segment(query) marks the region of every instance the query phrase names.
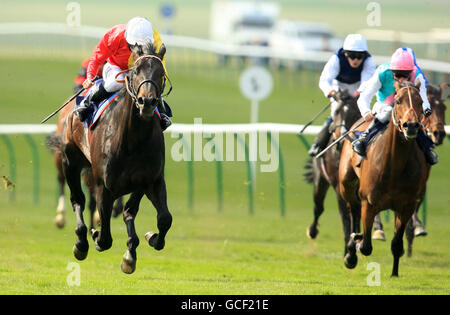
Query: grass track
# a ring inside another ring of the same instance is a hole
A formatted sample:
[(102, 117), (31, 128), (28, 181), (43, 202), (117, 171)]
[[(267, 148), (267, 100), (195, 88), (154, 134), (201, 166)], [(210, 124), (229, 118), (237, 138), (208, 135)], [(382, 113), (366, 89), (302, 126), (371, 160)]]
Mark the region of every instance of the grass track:
[[(81, 287), (69, 287), (65, 281), (68, 275), (67, 264), (74, 261), (72, 247), (75, 240), (75, 218), (69, 209), (67, 228), (58, 231), (52, 224), (56, 206), (55, 189), (56, 180), (51, 158), (43, 144), (44, 137), (36, 136), (41, 154), (40, 204), (32, 205), (32, 162), (28, 148), (22, 136), (12, 136), (18, 158), (17, 203), (8, 203), (8, 191), (0, 191), (0, 293), (15, 294), (249, 294), (449, 294), (450, 273), (449, 212), (450, 147), (447, 141), (439, 150), (441, 162), (433, 168), (428, 188), (429, 195), (428, 237), (416, 239), (414, 257), (401, 259), (399, 279), (390, 279), (392, 259), (389, 243), (374, 243), (374, 253), (368, 258), (359, 256), (359, 266), (354, 270), (346, 270), (343, 263), (343, 234), (334, 196), (331, 190), (326, 202), (326, 211), (322, 217), (318, 239), (314, 242), (306, 238), (305, 230), (312, 220), (311, 187), (301, 181), (302, 166), (306, 158), (306, 151), (295, 136), (280, 136), (286, 168), (287, 212), (285, 217), (279, 216), (277, 173), (259, 174), (253, 217), (248, 215), (244, 162), (224, 163), (224, 209), (219, 214), (216, 201), (214, 163), (194, 162), (195, 190), (193, 210), (187, 208), (186, 165), (167, 159), (167, 178), (169, 206), (174, 217), (174, 223), (167, 237), (166, 248), (158, 253), (144, 243), (143, 233), (156, 228), (156, 214), (149, 201), (144, 199), (135, 224), (142, 244), (138, 247), (138, 263), (136, 273), (128, 277), (120, 272), (120, 262), (126, 247), (126, 230), (121, 218), (112, 222), (113, 246), (108, 252), (97, 253), (92, 245), (87, 260), (81, 263)], [(40, 59), (16, 59), (0, 58), (0, 66), (3, 72), (1, 79), (0, 123), (36, 123), (70, 94), (71, 81), (78, 68), (78, 62)], [(169, 69), (176, 88), (168, 100), (174, 109), (176, 122), (192, 123), (194, 117), (202, 117), (204, 123), (247, 122), (249, 115), (249, 104), (238, 92), (237, 72), (186, 69), (175, 66)], [(297, 75), (298, 86), (287, 81), (288, 73), (278, 75), (273, 95), (261, 104), (261, 121), (303, 123), (313, 116), (324, 101), (315, 84), (317, 78), (311, 73)], [(370, 261), (381, 264), (381, 287), (367, 287), (366, 278), (370, 272), (365, 268)], [(0, 147), (0, 173), (8, 174), (7, 155), (1, 142)], [(388, 239), (393, 238), (392, 216), (386, 227)], [(168, 153), (175, 140), (166, 135)]]

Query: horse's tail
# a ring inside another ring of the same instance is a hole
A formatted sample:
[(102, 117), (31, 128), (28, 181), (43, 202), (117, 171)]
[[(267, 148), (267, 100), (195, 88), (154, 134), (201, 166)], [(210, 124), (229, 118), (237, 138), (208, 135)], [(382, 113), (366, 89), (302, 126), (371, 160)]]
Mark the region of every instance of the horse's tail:
[(311, 157), (306, 163), (304, 167), (304, 168), (306, 171), (303, 175), (305, 182), (307, 182), (309, 184), (313, 184), (314, 180), (313, 179), (313, 160)]
[(62, 146), (62, 139), (60, 135), (53, 134), (49, 134), (46, 138), (46, 146), (51, 150), (52, 154), (56, 151), (54, 150), (61, 150)]

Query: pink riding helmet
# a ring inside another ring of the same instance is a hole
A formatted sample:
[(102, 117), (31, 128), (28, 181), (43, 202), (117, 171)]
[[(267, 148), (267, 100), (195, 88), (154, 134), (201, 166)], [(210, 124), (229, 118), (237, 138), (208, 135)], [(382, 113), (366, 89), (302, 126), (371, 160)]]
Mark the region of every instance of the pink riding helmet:
[(391, 58), (390, 66), (390, 70), (406, 70), (410, 71), (414, 70), (414, 66), (415, 67), (413, 58), (411, 54), (401, 48), (398, 48), (394, 53)]

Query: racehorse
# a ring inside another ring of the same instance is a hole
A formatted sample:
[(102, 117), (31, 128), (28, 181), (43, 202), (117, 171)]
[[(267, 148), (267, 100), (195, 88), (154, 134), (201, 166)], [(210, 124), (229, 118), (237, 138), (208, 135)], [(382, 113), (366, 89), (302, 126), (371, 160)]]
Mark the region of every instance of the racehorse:
[[(342, 198), (339, 192), (338, 174), (340, 155), (342, 146), (341, 142), (330, 148), (322, 157), (310, 159), (305, 167), (309, 171), (303, 175), (306, 181), (313, 184), (314, 218), (313, 222), (307, 230), (306, 233), (309, 238), (315, 239), (319, 233), (318, 226), (319, 219), (324, 210), (324, 200), (330, 186), (334, 188), (337, 196), (339, 209), (343, 225), (345, 244), (345, 248), (344, 255), (347, 251), (347, 244), (350, 238), (350, 230), (355, 230), (359, 231), (360, 221), (357, 217), (352, 223), (345, 202)], [(360, 112), (357, 106), (356, 99), (345, 90), (337, 93), (339, 97), (339, 104), (337, 109), (333, 118), (333, 122), (330, 127), (333, 131), (333, 137), (330, 137), (328, 145), (347, 131), (361, 116)], [(353, 224), (353, 229), (349, 226)]]
[[(396, 95), (390, 121), (386, 129), (378, 134), (367, 150), (366, 157), (362, 158), (352, 150), (351, 141), (345, 140), (342, 151), (339, 169), (339, 183), (340, 191), (352, 216), (360, 212), (363, 228), (363, 234), (353, 234), (347, 246), (348, 250), (344, 260), (347, 268), (354, 268), (357, 264), (356, 250), (367, 256), (372, 253), (371, 235), (374, 218), (381, 210), (392, 209), (395, 213), (395, 233), (391, 243), (391, 251), (394, 258), (392, 276), (398, 276), (399, 260), (404, 253), (403, 242), (403, 235), (407, 224), (418, 205), (425, 195), (427, 181), (430, 169), (421, 150), (416, 142), (416, 138), (421, 126), (421, 120), (424, 116), (422, 112), (422, 102), (418, 87), (409, 82), (400, 83), (396, 81), (394, 85)], [(358, 129), (368, 128), (366, 123)]]
[[(56, 211), (56, 216), (54, 220), (55, 225), (59, 228), (63, 228), (65, 226), (66, 218), (65, 195), (65, 178), (63, 173), (62, 156), (62, 151), (58, 148), (53, 148), (52, 153), (54, 158), (54, 162), (57, 170), (57, 176), (59, 192), (58, 204)], [(90, 229), (94, 228), (95, 224), (94, 221), (96, 205), (94, 186), (92, 177), (92, 173), (90, 169), (85, 169), (82, 174), (85, 185), (88, 189), (89, 195), (90, 223)], [(57, 127), (54, 133), (48, 138), (51, 144), (51, 138), (61, 136), (63, 131), (65, 119), (72, 109), (70, 106), (65, 106), (61, 111), (58, 117), (57, 123)], [(114, 206), (112, 216), (117, 217), (122, 212), (123, 206), (123, 198), (118, 198)]]
[[(165, 86), (166, 74), (162, 61), (166, 48), (161, 49), (160, 53), (155, 53), (151, 45), (147, 46), (133, 46), (132, 53), (135, 61), (125, 78), (125, 86), (103, 114), (95, 127), (89, 131), (72, 112), (66, 118), (63, 133), (58, 144), (63, 152), (63, 171), (71, 192), (70, 199), (77, 218), (76, 234), (78, 238), (73, 248), (74, 257), (80, 261), (87, 257), (89, 246), (87, 239), (87, 229), (82, 215), (85, 205), (85, 197), (81, 188), (80, 173), (83, 168), (91, 167), (95, 186), (97, 206), (99, 211), (101, 226), (101, 231), (91, 230), (96, 249), (101, 252), (112, 247), (112, 238), (110, 230), (110, 219), (114, 200), (121, 196), (132, 193), (124, 208), (123, 217), (128, 232), (127, 249), (122, 259), (121, 268), (126, 274), (135, 272), (137, 258), (136, 249), (139, 244), (139, 240), (135, 230), (134, 221), (138, 211), (140, 202), (144, 193), (157, 210), (157, 224), (159, 233), (148, 232), (145, 236), (148, 243), (157, 250), (164, 249), (165, 237), (172, 223), (172, 217), (167, 206), (167, 196), (164, 176), (165, 154), (164, 139), (159, 119), (155, 112)], [(74, 102), (70, 108), (75, 109)]]
[[(427, 96), (433, 113), (429, 116), (425, 127), (428, 135), (436, 146), (441, 145), (446, 136), (445, 128), (445, 114), (446, 106), (443, 101), (449, 96), (443, 93), (447, 87), (447, 83), (442, 83), (440, 87), (432, 85), (427, 85)], [(407, 251), (409, 258), (412, 254), (412, 245), (414, 237), (427, 235), (424, 225), (420, 220), (418, 214), (421, 204), (419, 204), (413, 215), (412, 219), (408, 225), (406, 231), (406, 235), (408, 242), (408, 251)], [(378, 214), (375, 218), (373, 239), (385, 240), (382, 222), (380, 217)]]

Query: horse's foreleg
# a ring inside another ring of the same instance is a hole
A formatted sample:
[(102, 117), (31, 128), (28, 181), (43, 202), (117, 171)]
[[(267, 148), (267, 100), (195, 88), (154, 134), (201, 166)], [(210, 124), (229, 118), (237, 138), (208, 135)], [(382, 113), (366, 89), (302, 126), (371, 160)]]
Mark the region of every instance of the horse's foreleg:
[(371, 206), (367, 200), (363, 200), (361, 207), (361, 217), (363, 228), (363, 236), (362, 241), (357, 244), (357, 248), (363, 255), (368, 256), (372, 253), (371, 235), (374, 219), (377, 213), (373, 206)]
[[(406, 226), (408, 222), (411, 218), (413, 210), (407, 210), (398, 215), (396, 211), (396, 225), (395, 223), (396, 230), (393, 238), (391, 244), (391, 251), (394, 258), (392, 274), (391, 277), (398, 277), (399, 262), (400, 258), (404, 253), (403, 240), (403, 236)], [(411, 208), (414, 209), (414, 207)]]
[(167, 204), (167, 195), (165, 182), (162, 174), (159, 179), (155, 182), (151, 188), (146, 194), (149, 199), (157, 210), (157, 224), (159, 233), (148, 232), (144, 235), (149, 244), (157, 250), (163, 249), (165, 244), (165, 236), (167, 232), (170, 228), (172, 223), (172, 217), (168, 209)]
[(97, 200), (97, 204), (100, 220), (100, 224), (101, 230), (97, 231), (93, 229), (91, 230), (93, 239), (97, 250), (102, 251), (109, 249), (112, 245), (112, 239), (110, 229), (110, 222), (112, 209), (113, 199), (110, 192), (103, 185), (99, 185), (96, 192)]
[(310, 227), (307, 229), (306, 233), (309, 238), (314, 239), (316, 238), (319, 232), (318, 227), (317, 229), (319, 219), (324, 210), (324, 200), (329, 187), (329, 184), (326, 179), (319, 174), (319, 178), (314, 181), (314, 189), (313, 193), (314, 207), (314, 220)]
[(137, 258), (136, 249), (139, 244), (139, 239), (136, 233), (135, 228), (134, 221), (139, 209), (139, 204), (143, 196), (143, 192), (136, 192), (131, 194), (130, 198), (127, 202), (124, 209), (123, 214), (123, 219), (126, 225), (127, 229), (128, 236), (127, 245), (128, 248), (123, 257), (121, 268), (124, 273), (130, 274), (135, 271)]

